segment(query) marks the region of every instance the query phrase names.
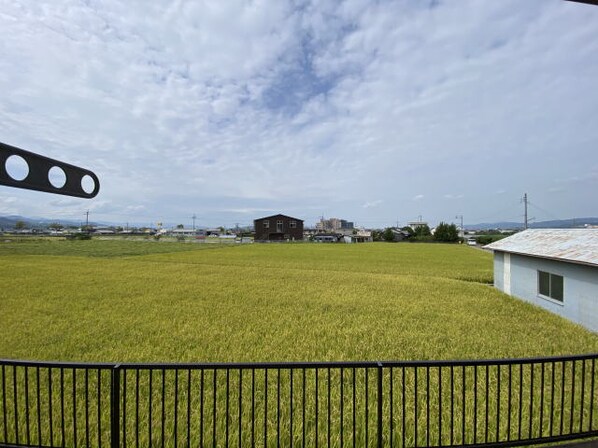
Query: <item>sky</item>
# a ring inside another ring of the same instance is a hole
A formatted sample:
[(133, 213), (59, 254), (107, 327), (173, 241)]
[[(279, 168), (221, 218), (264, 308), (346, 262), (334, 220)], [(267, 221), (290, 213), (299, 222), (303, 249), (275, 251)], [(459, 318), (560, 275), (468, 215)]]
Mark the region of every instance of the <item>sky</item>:
[(100, 179), (100, 192), (94, 199), (81, 199), (0, 186), (0, 214), (83, 221), (87, 210), (91, 221), (146, 224), (165, 223), (204, 226), (251, 225), (256, 218), (281, 213), (300, 218), (310, 227), (322, 217), (338, 217), (368, 228), (402, 225), (420, 218), (433, 224), (440, 221), (473, 223), (523, 220), (522, 194), (529, 194), (530, 216), (538, 220), (598, 216), (598, 7), (558, 0), (360, 0), (94, 1), (0, 0), (0, 141), (94, 171)]

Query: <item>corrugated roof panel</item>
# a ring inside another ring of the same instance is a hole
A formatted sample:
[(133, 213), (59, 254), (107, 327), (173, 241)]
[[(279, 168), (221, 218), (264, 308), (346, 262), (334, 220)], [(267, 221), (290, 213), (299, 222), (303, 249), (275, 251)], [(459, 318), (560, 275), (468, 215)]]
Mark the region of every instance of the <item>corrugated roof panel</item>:
[(485, 246), (487, 248), (493, 250), (561, 260), (571, 262), (598, 266), (598, 229), (529, 229)]

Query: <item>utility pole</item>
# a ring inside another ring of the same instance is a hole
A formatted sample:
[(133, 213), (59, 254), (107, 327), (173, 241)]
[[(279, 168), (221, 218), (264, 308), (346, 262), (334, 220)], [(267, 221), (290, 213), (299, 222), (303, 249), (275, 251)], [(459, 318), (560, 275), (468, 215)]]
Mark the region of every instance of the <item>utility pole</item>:
[(195, 214), (192, 216), (193, 222), (193, 230), (195, 230), (195, 222), (196, 218), (197, 218)]
[(527, 193), (524, 193), (522, 200), (524, 204), (524, 229), (528, 229), (528, 202)]
[(86, 213), (86, 229), (88, 233), (89, 231), (89, 210), (87, 210)]
[(461, 237), (464, 238), (464, 228), (463, 219), (463, 215), (457, 215), (456, 214), (455, 219), (460, 219), (460, 229)]

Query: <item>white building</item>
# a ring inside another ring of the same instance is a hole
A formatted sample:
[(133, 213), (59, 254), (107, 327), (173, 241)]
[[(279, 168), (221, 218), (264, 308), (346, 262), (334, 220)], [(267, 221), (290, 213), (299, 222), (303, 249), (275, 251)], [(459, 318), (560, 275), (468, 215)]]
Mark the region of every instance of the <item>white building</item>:
[(521, 232), (491, 244), (485, 247), (494, 251), (494, 285), (503, 292), (535, 304), (580, 324), (598, 333), (598, 229), (564, 229), (538, 230), (534, 229)]

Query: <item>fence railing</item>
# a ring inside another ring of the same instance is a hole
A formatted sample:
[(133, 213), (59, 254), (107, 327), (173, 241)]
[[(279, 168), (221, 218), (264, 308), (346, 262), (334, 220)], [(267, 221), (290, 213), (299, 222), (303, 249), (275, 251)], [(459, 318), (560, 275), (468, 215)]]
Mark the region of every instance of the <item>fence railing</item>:
[(0, 360), (0, 446), (86, 447), (273, 446), (294, 447), (331, 446), (445, 447), (454, 446), (515, 446), (598, 436), (598, 354), (580, 356), (503, 360), (461, 361), (216, 364), (86, 364)]

